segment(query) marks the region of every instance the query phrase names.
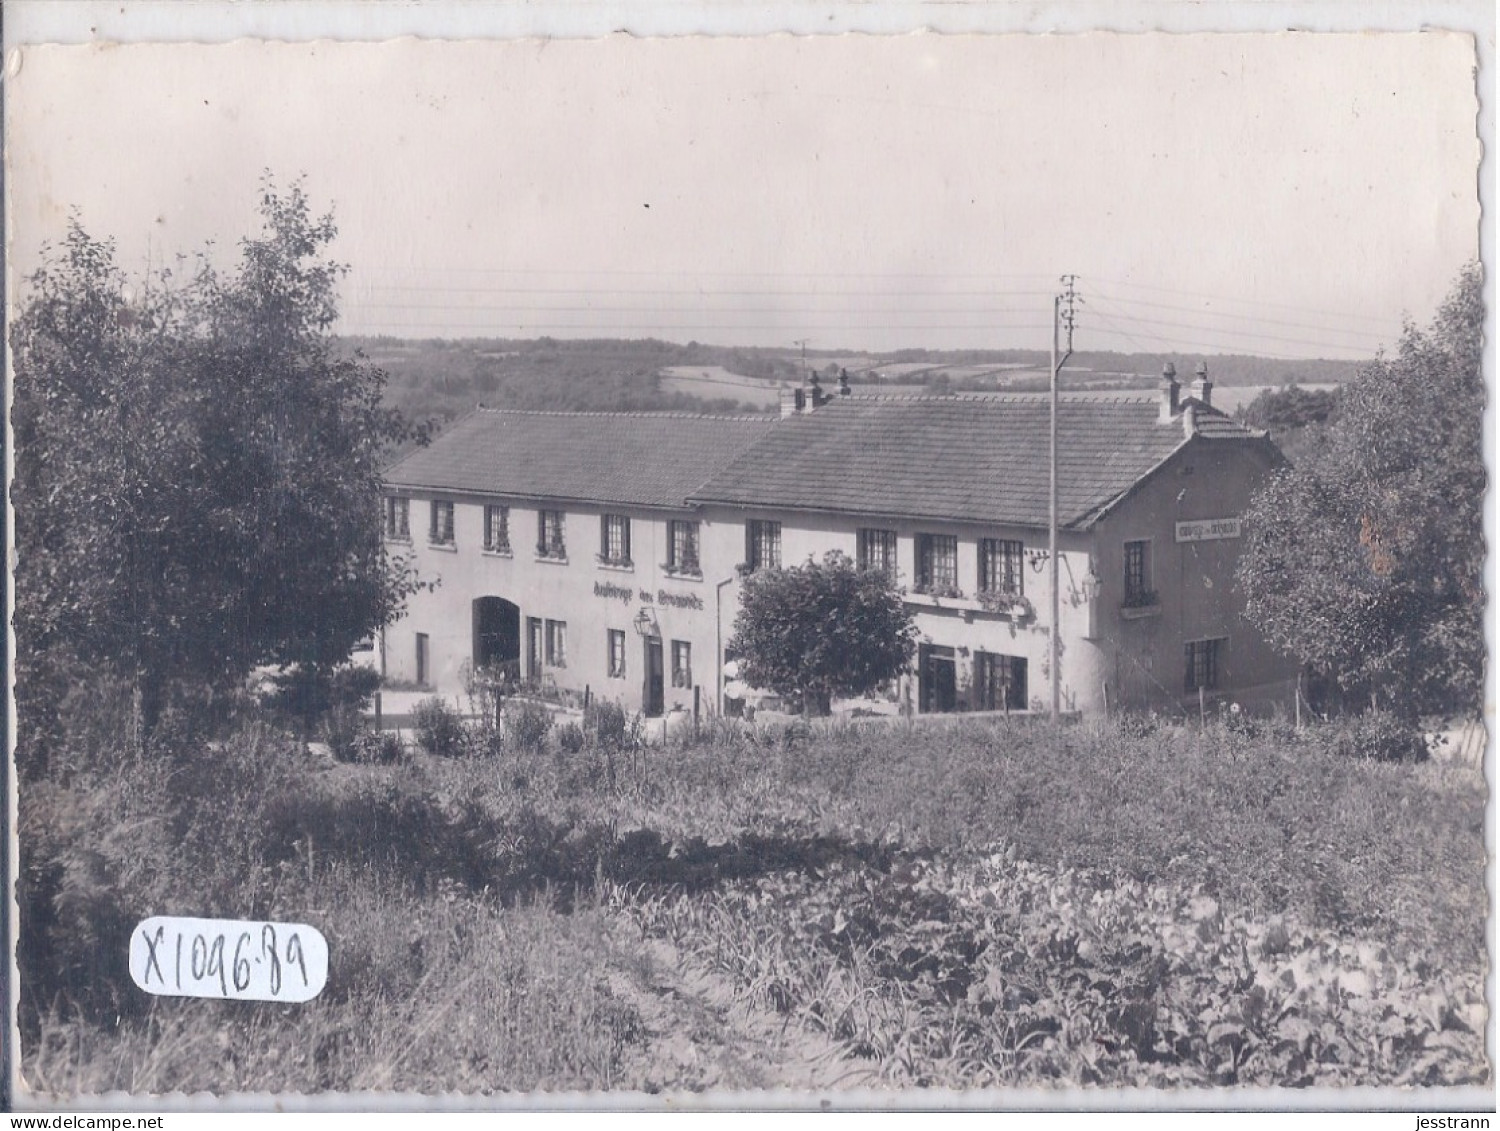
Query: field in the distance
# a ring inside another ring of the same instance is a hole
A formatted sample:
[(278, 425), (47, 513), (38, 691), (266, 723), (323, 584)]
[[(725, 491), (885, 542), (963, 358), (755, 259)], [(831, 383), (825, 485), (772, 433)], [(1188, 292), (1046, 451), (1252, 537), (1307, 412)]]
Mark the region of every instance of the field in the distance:
[[(1378, 764), (1331, 753), (1322, 732), (1239, 722), (1068, 727), (977, 720), (916, 726), (801, 725), (744, 733), (716, 726), (696, 744), (633, 750), (555, 731), (542, 748), (449, 759), (419, 754), (396, 765), (316, 765), (258, 726), (217, 750), (182, 748), (169, 774), (98, 773), (21, 791), (24, 932), (23, 1077), (42, 1092), (367, 1089), (488, 1091), (918, 1087), (1484, 1084), (1490, 1078), (1484, 1050), (1485, 784), (1472, 764)], [(143, 998), (90, 947), (148, 914), (204, 914), (313, 922), (331, 941), (329, 987), (306, 1007)]]

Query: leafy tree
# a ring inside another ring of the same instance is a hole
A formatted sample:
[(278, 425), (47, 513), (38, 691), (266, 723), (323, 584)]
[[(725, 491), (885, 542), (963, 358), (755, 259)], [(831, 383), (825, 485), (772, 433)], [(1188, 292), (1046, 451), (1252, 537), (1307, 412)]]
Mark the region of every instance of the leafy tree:
[(1406, 325), (1396, 356), (1378, 358), (1343, 388), (1323, 442), (1301, 465), (1274, 473), (1246, 513), (1246, 546), (1238, 576), (1250, 617), (1270, 639), (1354, 699), (1380, 703), (1405, 714), (1479, 708), (1485, 657), (1483, 630), (1485, 548), (1481, 509), (1487, 483), (1481, 442), (1485, 395), (1481, 366), (1484, 318), (1481, 270), (1477, 264), (1466, 267), (1428, 330)]
[(263, 231), (242, 242), (238, 269), (223, 276), (200, 254), (182, 282), (168, 270), (133, 283), (117, 268), (112, 242), (94, 239), (75, 220), (62, 247), (49, 250), (13, 326), (15, 475), (18, 701), (40, 727), (66, 684), (94, 672), (124, 679), (136, 688), (139, 721), (149, 730), (168, 699), (229, 687), (263, 663), (327, 670), (346, 658), (355, 642), (396, 615), (415, 582), (407, 563), (386, 559), (376, 512), (383, 453), (414, 434), (401, 416), (381, 405), (383, 374), (358, 359), (337, 356), (331, 338), (341, 266), (322, 257), (336, 230), (330, 217), (314, 218), (300, 184), (283, 194), (267, 179), (261, 201)]
[(1307, 390), (1294, 382), (1285, 387), (1264, 389), (1235, 415), (1253, 427), (1267, 429), (1279, 436), (1286, 431), (1326, 423), (1336, 412), (1338, 390)]
[(863, 695), (903, 672), (915, 652), (916, 627), (890, 580), (882, 571), (860, 571), (846, 554), (836, 551), (789, 569), (756, 571), (746, 579), (734, 631), (734, 648), (741, 654), (741, 677), (751, 685), (767, 688), (785, 697), (800, 699), (809, 713), (826, 713), (831, 697)]

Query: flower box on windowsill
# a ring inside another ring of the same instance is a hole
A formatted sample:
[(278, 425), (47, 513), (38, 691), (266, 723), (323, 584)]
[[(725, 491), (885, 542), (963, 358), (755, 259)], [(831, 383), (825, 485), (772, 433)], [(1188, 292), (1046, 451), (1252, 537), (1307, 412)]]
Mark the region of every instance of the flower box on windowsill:
[(1121, 605), (1121, 615), (1123, 619), (1139, 619), (1158, 615), (1162, 612), (1158, 593), (1153, 590), (1139, 593), (1128, 595)]
[(939, 585), (923, 583), (913, 586), (912, 593), (942, 600), (965, 600), (966, 596), (958, 587), (950, 585)]
[(963, 595), (961, 591), (949, 589), (938, 591), (930, 591), (920, 587), (915, 587), (903, 594), (903, 601), (912, 605), (937, 609), (945, 609), (959, 611), (970, 614), (983, 610), (979, 602)]
[(675, 579), (701, 581), (703, 577), (702, 571), (696, 563), (675, 565), (668, 563), (663, 563), (660, 568), (666, 576)]
[(756, 571), (756, 567), (748, 562), (740, 562), (735, 567), (736, 574), (741, 578), (746, 578)]
[(536, 560), (562, 564), (566, 564), (568, 560), (564, 546), (559, 544), (552, 544), (538, 543), (536, 547)]
[(981, 590), (976, 595), (980, 608), (985, 612), (1019, 621), (1027, 619), (1035, 615), (1035, 610), (1030, 600), (1023, 595), (1008, 591), (997, 591)]
[(512, 558), (513, 554), (511, 546), (507, 543), (505, 544), (485, 547), (483, 553), (488, 556), (506, 558)]
[(428, 549), (442, 552), (455, 553), (457, 552), (456, 542), (451, 540), (442, 542), (434, 541), (428, 541)]
[(634, 562), (628, 557), (613, 557), (603, 554), (595, 554), (595, 561), (602, 568), (625, 572), (633, 572)]

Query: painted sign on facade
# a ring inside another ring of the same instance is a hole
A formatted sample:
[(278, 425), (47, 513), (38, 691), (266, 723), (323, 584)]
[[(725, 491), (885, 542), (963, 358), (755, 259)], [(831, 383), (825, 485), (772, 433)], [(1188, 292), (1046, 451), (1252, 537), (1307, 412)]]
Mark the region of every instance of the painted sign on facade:
[(1241, 519), (1237, 517), (1229, 518), (1183, 521), (1176, 522), (1175, 539), (1179, 543), (1241, 538)]

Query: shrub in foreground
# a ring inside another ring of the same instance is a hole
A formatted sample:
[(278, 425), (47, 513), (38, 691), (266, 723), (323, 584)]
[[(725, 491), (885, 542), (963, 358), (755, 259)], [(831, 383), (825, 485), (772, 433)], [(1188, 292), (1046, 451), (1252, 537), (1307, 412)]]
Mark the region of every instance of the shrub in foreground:
[(377, 765), (392, 765), (401, 763), (406, 757), (406, 749), (399, 735), (391, 731), (379, 731), (361, 730), (352, 740), (344, 751), (334, 747), (334, 755), (342, 760), (358, 764)]
[(1361, 758), (1383, 762), (1421, 762), (1427, 760), (1429, 752), (1424, 734), (1413, 724), (1389, 712), (1372, 711), (1352, 718), (1338, 719), (1323, 725), (1316, 733), (1315, 741), (1330, 752), (1342, 757)]
[(545, 746), (547, 735), (552, 728), (554, 719), (551, 712), (544, 704), (528, 699), (517, 699), (508, 704), (505, 710), (505, 719), (508, 737), (513, 747), (519, 751), (539, 752)]
[(468, 736), (458, 712), (441, 699), (434, 697), (420, 701), (413, 710), (413, 728), (418, 744), (431, 755), (439, 757), (460, 757), (468, 752)]
[(640, 742), (641, 720), (639, 716), (628, 713), (620, 703), (608, 700), (594, 700), (584, 710), (583, 729), (600, 749), (617, 751), (634, 749)]

